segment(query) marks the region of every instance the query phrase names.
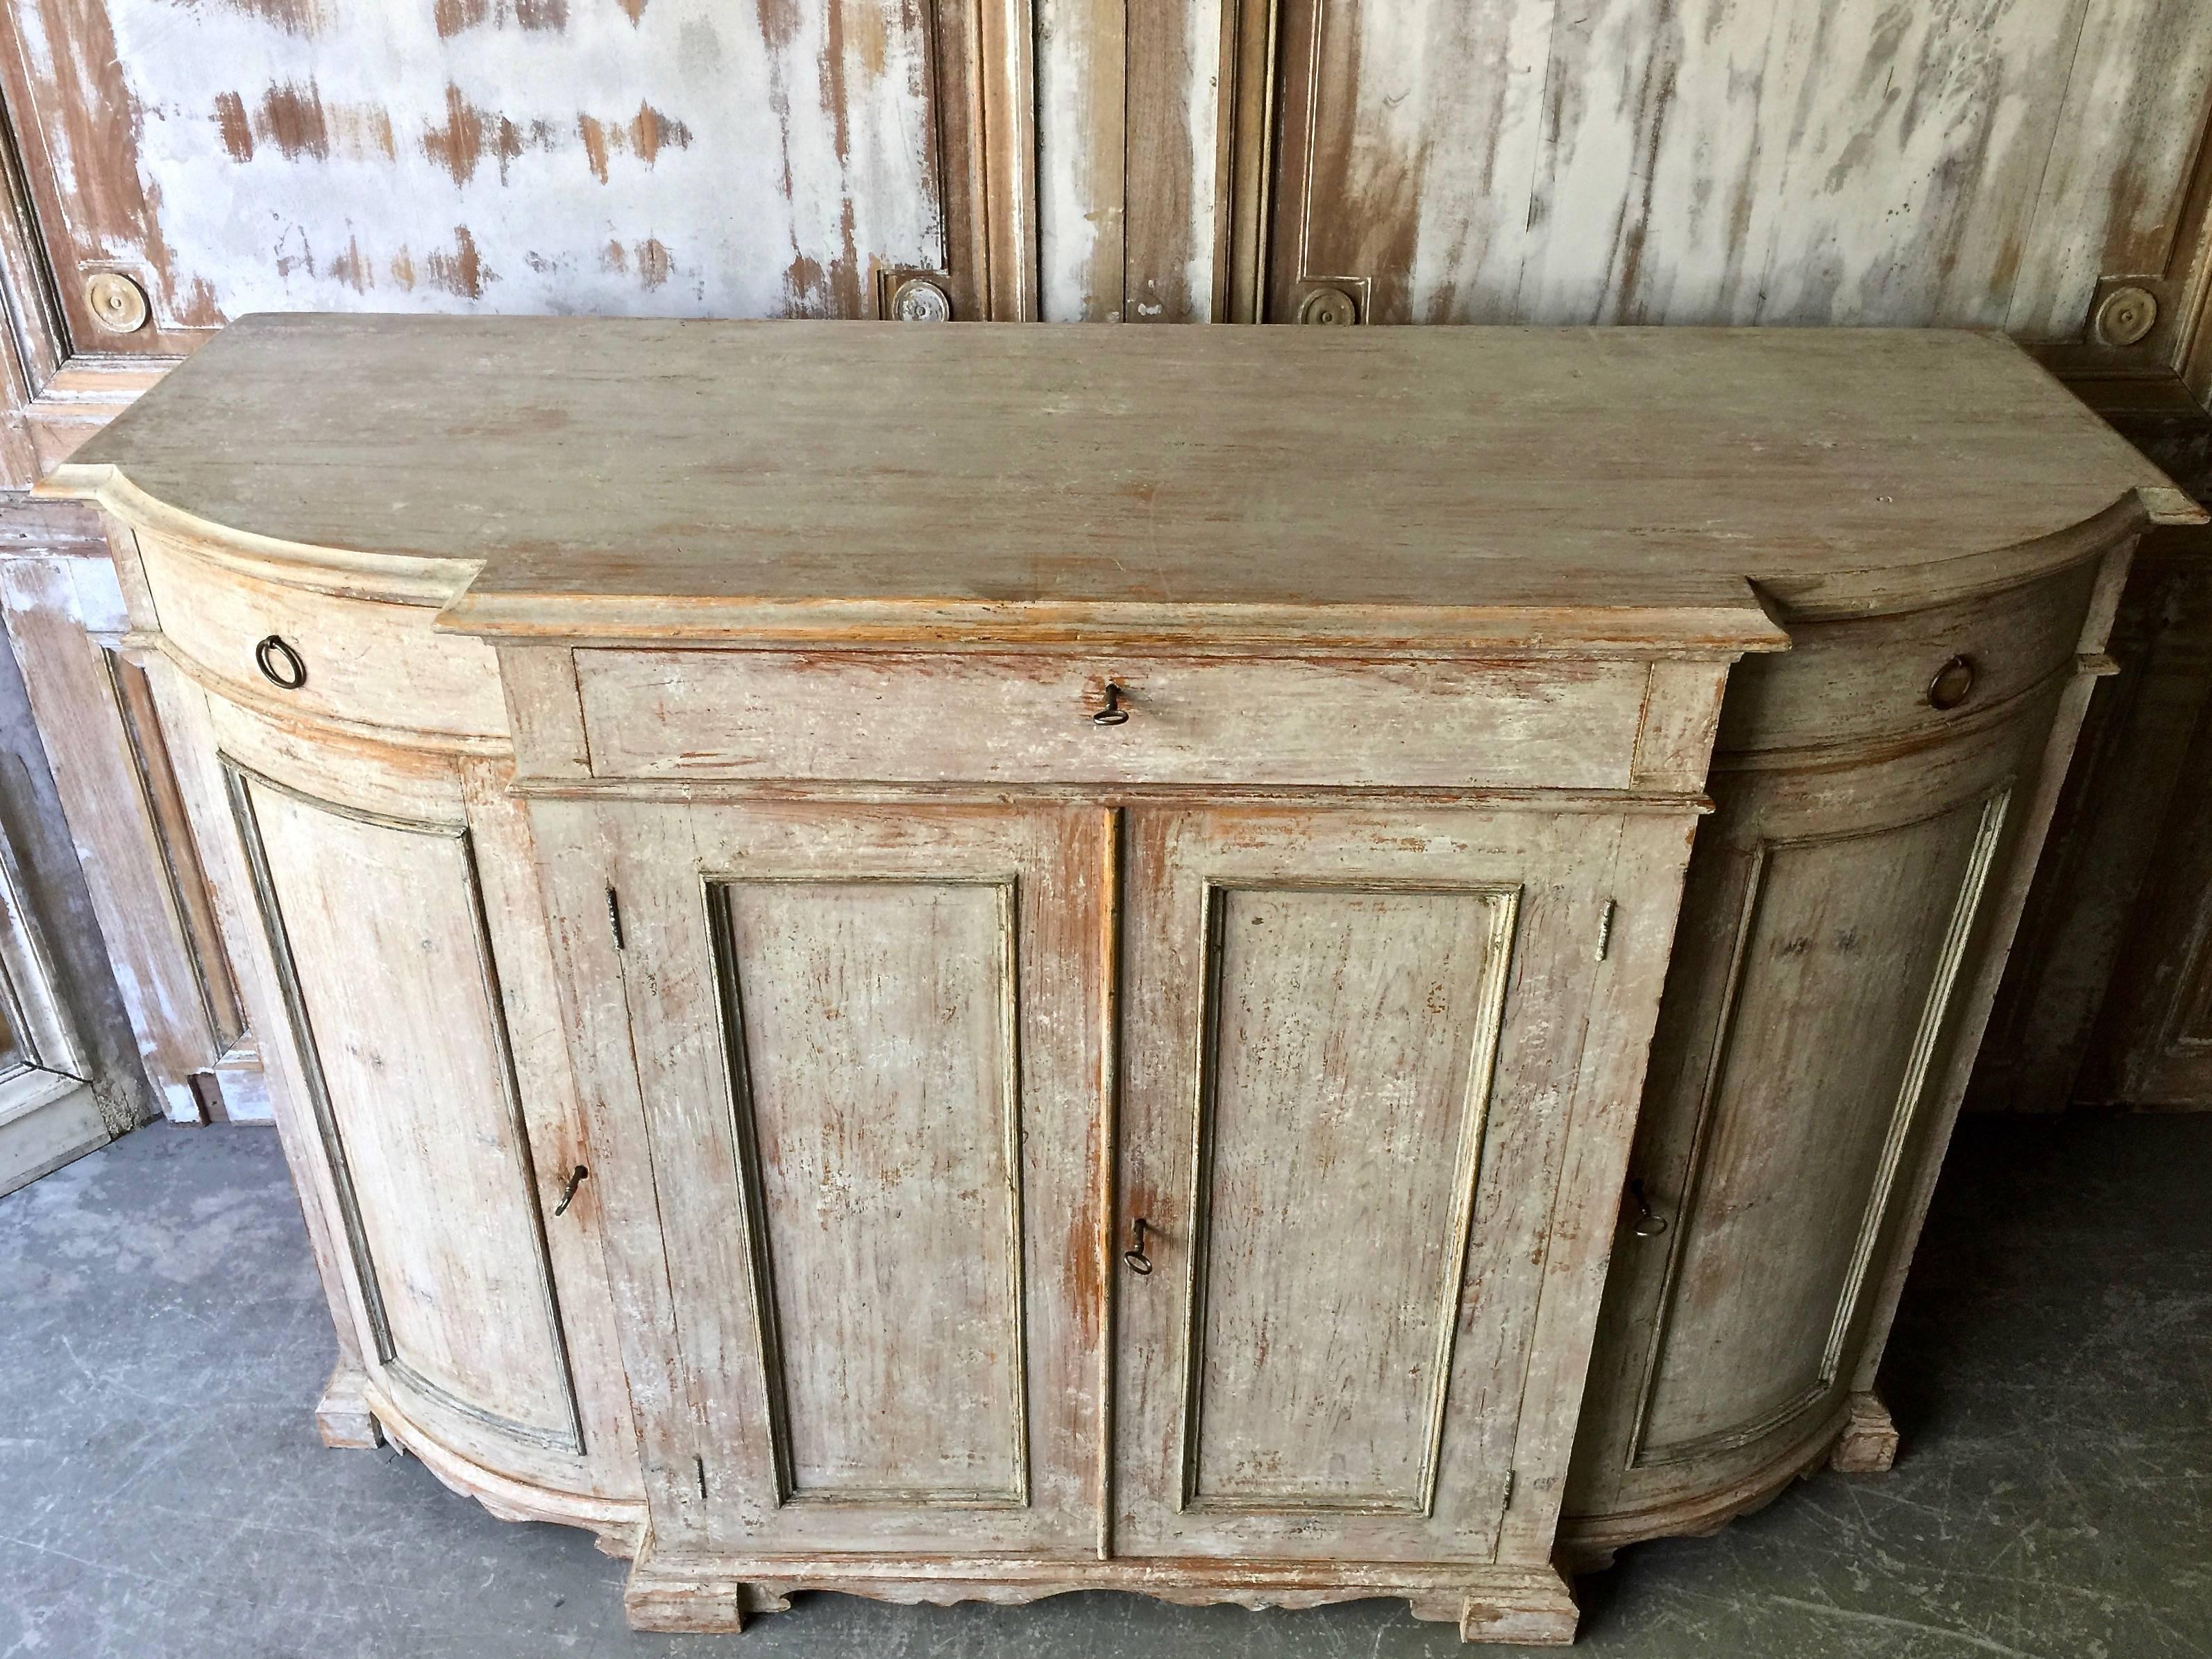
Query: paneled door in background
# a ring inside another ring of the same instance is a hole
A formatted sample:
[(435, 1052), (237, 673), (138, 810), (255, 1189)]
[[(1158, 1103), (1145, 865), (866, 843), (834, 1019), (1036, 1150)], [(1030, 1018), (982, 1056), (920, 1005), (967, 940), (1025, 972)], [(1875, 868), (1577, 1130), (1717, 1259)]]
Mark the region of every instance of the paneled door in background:
[(57, 985), (54, 968), (37, 921), (27, 908), (15, 853), (0, 841), (0, 1195), (9, 1192), (67, 1161), (105, 1144), (131, 1125), (107, 1121), (91, 1082), (91, 1066)]
[(1014, 319), (1036, 314), (1036, 239), (1031, 0), (849, 0), (731, 7), (696, 0), (458, 0), (349, 7), (301, 0), (180, 8), (171, 0), (9, 0), (0, 9), (0, 70), (29, 197), (52, 267), (52, 327), (75, 352), (174, 356), (229, 318), (264, 309), (578, 311), (614, 314), (886, 316), (903, 281), (907, 311)]
[(2187, 329), (2201, 210), (2191, 192), (2212, 68), (2212, 32), (2195, 1), (1991, 0), (1980, 5), (1895, 6), (1886, 0), (1687, 0), (1670, 7), (1638, 1), (1219, 0), (1218, 106), (1209, 111), (1204, 61), (1132, 19), (1132, 107), (1191, 100), (1188, 128), (1132, 131), (1132, 179), (1195, 170), (1188, 227), (1132, 222), (1133, 276), (1172, 284), (1183, 262), (1212, 263), (1213, 318), (1332, 323), (1942, 325), (2002, 328), (2026, 340), (2078, 341), (2112, 290), (2132, 286), (2153, 301), (2096, 323), (2090, 340), (2112, 362), (2166, 363)]

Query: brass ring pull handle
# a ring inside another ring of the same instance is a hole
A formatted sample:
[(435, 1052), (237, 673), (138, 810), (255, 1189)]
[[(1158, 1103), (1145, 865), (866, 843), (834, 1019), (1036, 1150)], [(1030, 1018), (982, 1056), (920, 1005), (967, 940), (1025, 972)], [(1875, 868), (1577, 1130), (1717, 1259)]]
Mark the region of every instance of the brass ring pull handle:
[[(296, 650), (279, 635), (273, 634), (260, 641), (254, 651), (255, 660), (264, 678), (282, 689), (289, 690), (301, 689), (307, 677), (306, 665)], [(283, 672), (280, 672), (277, 664), (281, 661)]]
[(1645, 1238), (1660, 1237), (1668, 1230), (1668, 1221), (1653, 1210), (1645, 1194), (1644, 1184), (1641, 1177), (1632, 1178), (1629, 1186), (1629, 1195), (1638, 1212), (1638, 1218), (1632, 1226), (1635, 1237)]
[(553, 1212), (556, 1218), (564, 1215), (570, 1206), (580, 1184), (590, 1176), (588, 1169), (580, 1164), (574, 1167), (564, 1185), (562, 1195)]
[(1133, 1247), (1122, 1252), (1122, 1260), (1131, 1271), (1141, 1276), (1149, 1276), (1153, 1270), (1153, 1265), (1145, 1249), (1146, 1237), (1149, 1224), (1141, 1216), (1134, 1220), (1135, 1242)]
[(1128, 711), (1121, 704), (1122, 689), (1110, 681), (1104, 689), (1104, 706), (1091, 716), (1093, 724), (1103, 726), (1112, 726), (1126, 723), (1129, 718)]
[(1960, 653), (1951, 658), (1940, 668), (1929, 684), (1927, 694), (1928, 703), (1940, 711), (1949, 711), (1965, 702), (1973, 689), (1976, 678), (1976, 665), (1971, 657)]

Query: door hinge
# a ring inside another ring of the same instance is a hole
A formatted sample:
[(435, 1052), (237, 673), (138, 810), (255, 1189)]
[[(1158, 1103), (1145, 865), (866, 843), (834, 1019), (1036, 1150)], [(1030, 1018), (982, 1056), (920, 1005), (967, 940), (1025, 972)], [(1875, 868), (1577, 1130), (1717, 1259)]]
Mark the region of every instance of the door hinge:
[(618, 951), (626, 948), (617, 891), (611, 884), (605, 889), (607, 915), (614, 945)]
[(1501, 1509), (1510, 1507), (1516, 1488), (1517, 1470), (1509, 1469), (1505, 1474), (1501, 1498)]
[(1617, 904), (1613, 899), (1607, 899), (1601, 912), (1594, 959), (1602, 963), (1607, 957)]
[(702, 1455), (695, 1455), (695, 1464), (699, 1495), (703, 1504), (708, 1498), (707, 1475)]

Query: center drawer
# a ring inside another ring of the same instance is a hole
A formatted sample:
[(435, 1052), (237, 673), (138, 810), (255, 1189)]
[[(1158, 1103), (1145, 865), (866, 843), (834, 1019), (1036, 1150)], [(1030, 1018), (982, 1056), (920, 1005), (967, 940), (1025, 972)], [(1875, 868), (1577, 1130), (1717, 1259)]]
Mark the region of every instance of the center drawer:
[(1628, 787), (1647, 683), (1647, 665), (1636, 661), (1368, 661), (1147, 657), (1140, 659), (975, 654), (583, 648), (574, 654), (592, 773), (599, 777), (796, 779), (849, 781), (1619, 788)]

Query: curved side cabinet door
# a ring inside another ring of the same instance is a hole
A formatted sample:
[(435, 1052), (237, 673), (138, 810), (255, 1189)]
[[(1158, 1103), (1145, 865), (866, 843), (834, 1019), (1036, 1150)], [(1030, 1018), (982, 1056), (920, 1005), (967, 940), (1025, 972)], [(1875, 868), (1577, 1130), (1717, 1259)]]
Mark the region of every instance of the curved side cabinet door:
[(1680, 1212), (1644, 1372), (1631, 1465), (1642, 1468), (1704, 1457), (1758, 1440), (1827, 1402), (1845, 1385), (1873, 1259), (1920, 1115), (2010, 801), (2002, 788), (1911, 822), (1875, 829), (1761, 840), (1725, 863), (1737, 896), (1724, 999), (1710, 1048), (1681, 1080), (1698, 1091)]
[(414, 1400), (457, 1413), (527, 1444), (580, 1453), (581, 1437), (471, 840), (465, 827), (381, 817), (308, 796), (224, 760), (224, 773), (314, 1115), (333, 1176), (349, 1248), (383, 1374)]

